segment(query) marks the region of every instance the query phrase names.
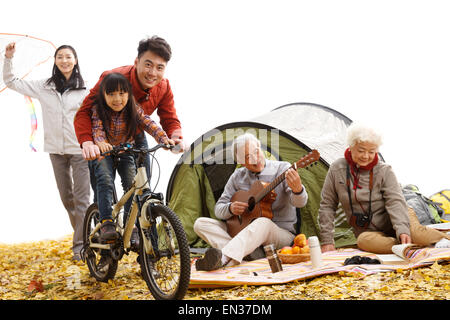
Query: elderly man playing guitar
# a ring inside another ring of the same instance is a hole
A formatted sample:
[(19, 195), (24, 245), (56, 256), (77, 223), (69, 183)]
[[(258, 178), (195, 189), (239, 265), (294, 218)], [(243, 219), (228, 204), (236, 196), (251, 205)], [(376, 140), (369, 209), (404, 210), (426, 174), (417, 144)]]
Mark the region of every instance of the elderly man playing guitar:
[(301, 208), (307, 204), (308, 196), (297, 171), (286, 162), (265, 159), (260, 142), (255, 136), (247, 133), (236, 138), (232, 147), (235, 158), (242, 166), (234, 172), (225, 186), (223, 194), (217, 202), (215, 208), (215, 216), (221, 220), (210, 218), (198, 218), (194, 225), (195, 232), (211, 246), (206, 252), (204, 257), (196, 261), (196, 270), (209, 271), (241, 263), (243, 258), (262, 245), (273, 244), (277, 248), (290, 245), (295, 237), (295, 226), (297, 219), (295, 207)]

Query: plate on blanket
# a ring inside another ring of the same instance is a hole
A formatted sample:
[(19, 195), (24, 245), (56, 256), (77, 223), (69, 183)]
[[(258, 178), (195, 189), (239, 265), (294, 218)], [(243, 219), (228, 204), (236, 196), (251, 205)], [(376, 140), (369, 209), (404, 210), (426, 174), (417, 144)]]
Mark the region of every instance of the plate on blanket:
[(447, 223), (440, 223), (436, 224), (426, 225), (426, 227), (432, 228), (441, 231), (446, 231), (444, 232), (450, 231), (450, 222), (445, 222)]
[(277, 254), (283, 264), (293, 264), (308, 261), (310, 260), (310, 254), (281, 254), (281, 249), (277, 251)]

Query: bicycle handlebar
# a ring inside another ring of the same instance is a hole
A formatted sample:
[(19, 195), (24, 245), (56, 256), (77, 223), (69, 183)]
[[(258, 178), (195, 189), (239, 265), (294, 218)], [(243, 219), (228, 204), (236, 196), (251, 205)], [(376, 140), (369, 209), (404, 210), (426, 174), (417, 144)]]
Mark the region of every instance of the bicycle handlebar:
[(167, 144), (158, 144), (155, 146), (151, 148), (147, 149), (144, 148), (140, 149), (135, 148), (134, 145), (130, 144), (126, 143), (128, 144), (121, 144), (118, 146), (114, 146), (113, 149), (105, 152), (101, 153), (101, 156), (107, 156), (111, 154), (117, 154), (121, 152), (131, 152), (137, 154), (141, 153), (142, 154), (150, 153), (155, 151), (161, 148), (165, 148), (170, 150), (174, 148), (175, 146), (173, 145)]

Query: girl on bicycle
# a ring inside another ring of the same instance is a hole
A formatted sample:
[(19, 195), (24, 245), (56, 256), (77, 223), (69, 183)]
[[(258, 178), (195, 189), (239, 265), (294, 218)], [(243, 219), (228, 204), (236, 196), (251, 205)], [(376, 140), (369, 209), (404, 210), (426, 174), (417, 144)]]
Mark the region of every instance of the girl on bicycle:
[[(110, 73), (101, 82), (95, 105), (92, 109), (91, 117), (93, 137), (101, 152), (111, 151), (114, 146), (126, 143), (133, 144), (136, 134), (143, 130), (155, 138), (158, 143), (174, 145), (174, 141), (168, 138), (166, 134), (143, 110), (134, 100), (130, 83), (121, 73)], [(124, 191), (130, 188), (136, 173), (136, 169), (133, 155), (126, 153), (122, 153), (115, 156), (109, 155), (98, 159), (92, 160), (91, 165), (93, 169), (97, 187), (97, 199), (101, 224), (100, 232), (102, 241), (115, 241), (118, 237), (112, 218), (112, 211), (115, 170), (119, 173)], [(126, 216), (130, 208), (132, 198), (130, 198), (124, 206)]]
[(58, 190), (63, 204), (69, 216), (71, 224), (74, 230), (72, 251), (74, 260), (81, 260), (80, 253), (83, 242), (83, 222), (86, 211), (89, 205), (90, 197), (89, 172), (87, 163), (82, 156), (79, 144), (76, 137), (73, 125), (74, 117), (88, 91), (81, 75), (76, 52), (74, 48), (68, 45), (63, 45), (56, 49), (54, 56), (54, 63), (51, 77), (47, 79), (28, 81), (20, 79), (13, 74), (13, 59), (16, 49), (16, 43), (12, 42), (6, 46), (3, 68), (3, 79), (7, 87), (22, 94), (39, 100), (41, 105), (44, 131), (44, 151), (48, 153), (51, 161)]

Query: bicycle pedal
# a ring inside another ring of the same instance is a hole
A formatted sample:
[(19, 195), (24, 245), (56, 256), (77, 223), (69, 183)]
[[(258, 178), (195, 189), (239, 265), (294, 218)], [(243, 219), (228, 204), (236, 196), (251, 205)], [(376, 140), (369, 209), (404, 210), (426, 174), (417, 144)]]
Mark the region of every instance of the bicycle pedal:
[(84, 247), (80, 250), (80, 255), (81, 259), (85, 264), (86, 262), (86, 251)]

